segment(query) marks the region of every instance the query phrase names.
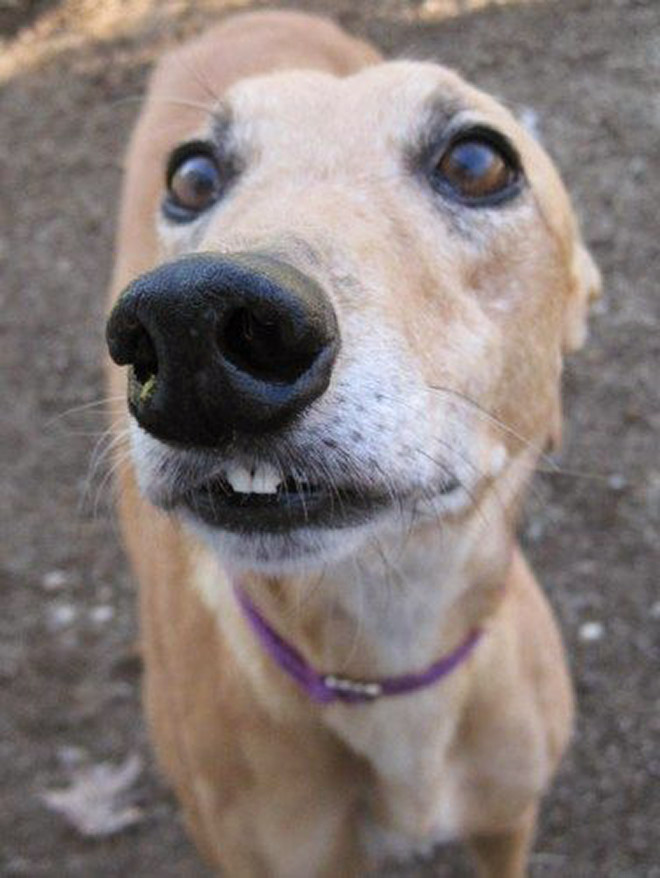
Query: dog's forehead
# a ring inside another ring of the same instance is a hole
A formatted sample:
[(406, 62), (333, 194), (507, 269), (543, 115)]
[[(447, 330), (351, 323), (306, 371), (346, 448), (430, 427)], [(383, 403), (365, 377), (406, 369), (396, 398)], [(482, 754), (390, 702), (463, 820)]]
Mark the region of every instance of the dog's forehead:
[(241, 81), (228, 91), (226, 102), (237, 125), (254, 136), (276, 136), (278, 131), (339, 132), (346, 138), (361, 133), (373, 136), (403, 138), (412, 136), (424, 126), (439, 126), (459, 114), (474, 114), (481, 121), (495, 125), (514, 141), (526, 141), (528, 136), (501, 104), (469, 84), (453, 71), (438, 64), (418, 62), (386, 62), (362, 70), (348, 77), (337, 77), (330, 74), (305, 70), (281, 72)]
[(260, 157), (272, 156), (278, 169), (291, 164), (299, 170), (317, 165), (321, 156), (324, 167), (363, 171), (366, 163), (385, 162), (384, 171), (398, 173), (406, 166), (399, 159), (401, 151), (410, 151), (430, 137), (440, 139), (444, 128), (454, 121), (491, 127), (505, 136), (515, 147), (521, 159), (527, 180), (547, 225), (558, 238), (566, 242), (572, 238), (575, 230), (568, 196), (552, 161), (539, 143), (501, 102), (467, 82), (453, 70), (432, 62), (394, 61), (373, 65), (344, 78), (308, 70), (278, 72), (240, 81), (227, 91), (225, 103), (239, 143), (257, 146)]

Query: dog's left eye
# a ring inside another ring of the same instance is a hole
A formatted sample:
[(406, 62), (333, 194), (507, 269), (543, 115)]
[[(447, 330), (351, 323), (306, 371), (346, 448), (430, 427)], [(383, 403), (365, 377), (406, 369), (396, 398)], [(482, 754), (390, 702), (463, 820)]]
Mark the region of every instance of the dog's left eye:
[(192, 143), (181, 151), (177, 150), (171, 157), (167, 171), (167, 193), (163, 207), (165, 214), (171, 219), (179, 221), (191, 220), (215, 203), (220, 194), (222, 186), (222, 176), (215, 157), (205, 145), (196, 146)]
[(520, 163), (516, 154), (507, 142), (493, 134), (475, 131), (460, 135), (449, 144), (433, 165), (433, 181), (435, 186), (451, 197), (466, 204), (476, 206), (498, 203), (517, 193), (521, 179)]

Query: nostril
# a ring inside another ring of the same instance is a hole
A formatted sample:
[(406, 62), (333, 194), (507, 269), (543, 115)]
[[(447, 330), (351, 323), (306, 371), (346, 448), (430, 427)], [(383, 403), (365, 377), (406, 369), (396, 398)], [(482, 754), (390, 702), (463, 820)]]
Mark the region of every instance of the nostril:
[(277, 319), (255, 314), (253, 310), (246, 308), (238, 308), (227, 319), (220, 330), (218, 342), (224, 357), (236, 367), (263, 381), (275, 383), (291, 383), (309, 369), (317, 354), (316, 346), (311, 350), (309, 343), (303, 345), (300, 340), (289, 338), (283, 325)]
[(158, 373), (158, 361), (155, 347), (149, 332), (126, 305), (126, 301), (120, 301), (111, 314), (106, 329), (106, 337), (110, 354), (114, 362), (118, 365), (132, 365), (134, 377), (139, 384), (143, 384)]
[(158, 361), (156, 351), (151, 338), (145, 329), (141, 327), (139, 332), (135, 338), (135, 346), (132, 361), (133, 370), (136, 380), (143, 385), (158, 374)]

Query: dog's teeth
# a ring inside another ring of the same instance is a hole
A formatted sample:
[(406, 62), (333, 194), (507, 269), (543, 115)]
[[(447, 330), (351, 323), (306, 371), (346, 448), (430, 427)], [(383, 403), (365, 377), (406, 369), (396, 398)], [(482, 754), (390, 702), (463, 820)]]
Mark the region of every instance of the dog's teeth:
[(261, 465), (254, 471), (252, 479), (252, 492), (258, 494), (276, 494), (278, 486), (281, 480), (279, 475), (275, 468), (269, 465)]
[(235, 492), (245, 494), (275, 494), (281, 480), (277, 471), (271, 465), (263, 464), (251, 472), (241, 465), (235, 465), (228, 468), (225, 474), (225, 478)]
[(239, 465), (231, 466), (226, 472), (225, 477), (235, 493), (252, 493), (252, 477), (250, 473), (246, 468)]

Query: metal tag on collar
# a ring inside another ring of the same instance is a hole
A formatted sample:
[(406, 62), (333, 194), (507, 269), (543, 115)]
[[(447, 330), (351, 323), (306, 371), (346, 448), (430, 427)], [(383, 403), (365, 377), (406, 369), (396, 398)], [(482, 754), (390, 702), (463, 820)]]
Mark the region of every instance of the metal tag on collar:
[(335, 675), (326, 675), (322, 678), (325, 686), (333, 692), (358, 696), (368, 699), (373, 699), (377, 698), (383, 694), (383, 688), (381, 684), (376, 682), (359, 681)]

